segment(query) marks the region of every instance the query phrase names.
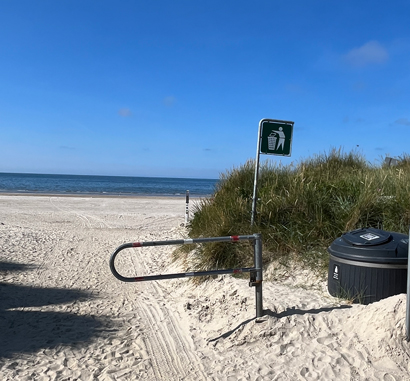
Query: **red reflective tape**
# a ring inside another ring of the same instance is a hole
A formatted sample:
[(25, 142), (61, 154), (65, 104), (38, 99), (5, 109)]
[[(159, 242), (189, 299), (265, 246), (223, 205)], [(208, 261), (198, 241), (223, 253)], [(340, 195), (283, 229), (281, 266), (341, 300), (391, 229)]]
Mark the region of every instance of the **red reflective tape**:
[(233, 272), (234, 274), (238, 273), (241, 273), (243, 271), (240, 269), (234, 269)]
[(142, 281), (146, 278), (144, 277), (135, 277), (135, 279), (134, 277), (135, 281)]
[(231, 236), (231, 240), (234, 242), (239, 241), (239, 236)]
[(134, 247), (142, 247), (143, 245), (143, 243), (141, 242), (136, 242), (131, 245)]

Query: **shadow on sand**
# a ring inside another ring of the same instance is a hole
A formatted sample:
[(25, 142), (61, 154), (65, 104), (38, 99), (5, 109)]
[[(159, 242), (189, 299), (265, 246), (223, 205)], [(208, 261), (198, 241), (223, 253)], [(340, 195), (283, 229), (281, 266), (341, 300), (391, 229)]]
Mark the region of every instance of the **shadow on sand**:
[[(50, 305), (61, 304), (61, 310), (65, 309), (63, 304), (79, 302), (93, 298), (90, 293), (79, 290), (56, 288), (45, 288), (31, 287), (0, 282), (0, 357), (10, 357), (18, 353), (24, 353), (35, 352), (42, 349), (52, 348), (61, 345), (76, 345), (87, 342), (100, 333), (103, 328), (104, 323), (101, 319), (90, 316), (85, 316), (67, 312), (44, 311), (42, 307)], [(31, 270), (36, 267), (16, 263), (0, 262), (0, 276), (6, 272)], [(31, 310), (25, 310), (28, 306)]]
[[(294, 308), (289, 308), (284, 311), (280, 313), (277, 313), (269, 309), (263, 310), (263, 316), (270, 316), (278, 319), (289, 316), (294, 315), (317, 314), (323, 312), (329, 312), (336, 309), (342, 309), (351, 308), (351, 306), (345, 305), (330, 307), (325, 307), (317, 309), (303, 310)], [(225, 333), (215, 338), (209, 340), (208, 342), (214, 342), (220, 339), (224, 339), (230, 336), (239, 329), (254, 320), (257, 322), (255, 323), (264, 322), (263, 317), (260, 320), (256, 318), (251, 318), (239, 324), (239, 325)]]

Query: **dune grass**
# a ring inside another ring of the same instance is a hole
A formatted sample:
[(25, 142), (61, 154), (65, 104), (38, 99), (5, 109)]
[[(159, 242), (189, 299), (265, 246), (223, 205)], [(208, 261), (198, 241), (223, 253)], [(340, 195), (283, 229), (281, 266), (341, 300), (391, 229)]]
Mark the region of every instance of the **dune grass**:
[[(410, 156), (403, 155), (396, 166), (372, 166), (360, 155), (354, 152), (346, 153), (333, 149), (327, 154), (322, 154), (303, 161), (296, 165), (283, 166), (266, 164), (261, 166), (258, 184), (258, 195), (257, 210), (254, 226), (250, 225), (252, 205), (254, 174), (254, 161), (248, 161), (239, 168), (228, 171), (222, 175), (213, 197), (201, 200), (194, 205), (194, 216), (187, 227), (191, 238), (261, 233), (263, 241), (263, 260), (265, 265), (274, 260), (296, 259), (302, 265), (323, 273), (327, 270), (328, 262), (327, 248), (331, 242), (345, 232), (364, 227), (373, 227), (407, 234), (410, 223)], [(249, 245), (235, 245), (223, 243), (215, 243), (198, 247), (193, 251), (191, 246), (179, 250), (176, 256), (185, 260), (187, 267), (198, 269), (227, 268), (253, 265), (253, 248)]]

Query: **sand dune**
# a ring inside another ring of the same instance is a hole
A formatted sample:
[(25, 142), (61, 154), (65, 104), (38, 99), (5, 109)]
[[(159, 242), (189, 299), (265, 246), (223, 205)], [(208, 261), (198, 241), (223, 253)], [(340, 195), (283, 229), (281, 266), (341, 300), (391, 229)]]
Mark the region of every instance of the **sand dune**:
[[(180, 279), (138, 283), (122, 283), (113, 277), (108, 266), (109, 257), (116, 247), (126, 242), (163, 240), (184, 238), (184, 200), (169, 198), (103, 198), (0, 195), (0, 380), (293, 380), (410, 380), (410, 348), (405, 339), (405, 295), (398, 295), (367, 306), (347, 304), (327, 295), (325, 280), (317, 280), (309, 273), (296, 268), (290, 269), (287, 277), (272, 281), (266, 280), (263, 285), (264, 317), (256, 321), (254, 289), (248, 286), (248, 280), (222, 276), (197, 286), (187, 279)], [(131, 249), (119, 258), (118, 267), (127, 274), (142, 275), (181, 271), (176, 264), (171, 262), (172, 246)], [(266, 278), (276, 273), (274, 268), (266, 269)]]

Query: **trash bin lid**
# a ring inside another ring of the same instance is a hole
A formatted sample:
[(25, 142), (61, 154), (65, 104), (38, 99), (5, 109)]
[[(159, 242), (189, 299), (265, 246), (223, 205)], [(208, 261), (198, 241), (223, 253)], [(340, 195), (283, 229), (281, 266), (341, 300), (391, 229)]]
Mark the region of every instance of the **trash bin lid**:
[(341, 238), (345, 241), (355, 246), (373, 246), (386, 243), (393, 239), (392, 235), (388, 232), (377, 229), (371, 228), (365, 229), (359, 229), (343, 234)]
[(400, 233), (384, 231), (379, 229), (371, 228), (364, 228), (345, 233), (334, 241), (332, 243), (328, 249), (329, 253), (333, 256), (350, 260), (373, 263), (382, 263), (407, 264), (409, 237)]

